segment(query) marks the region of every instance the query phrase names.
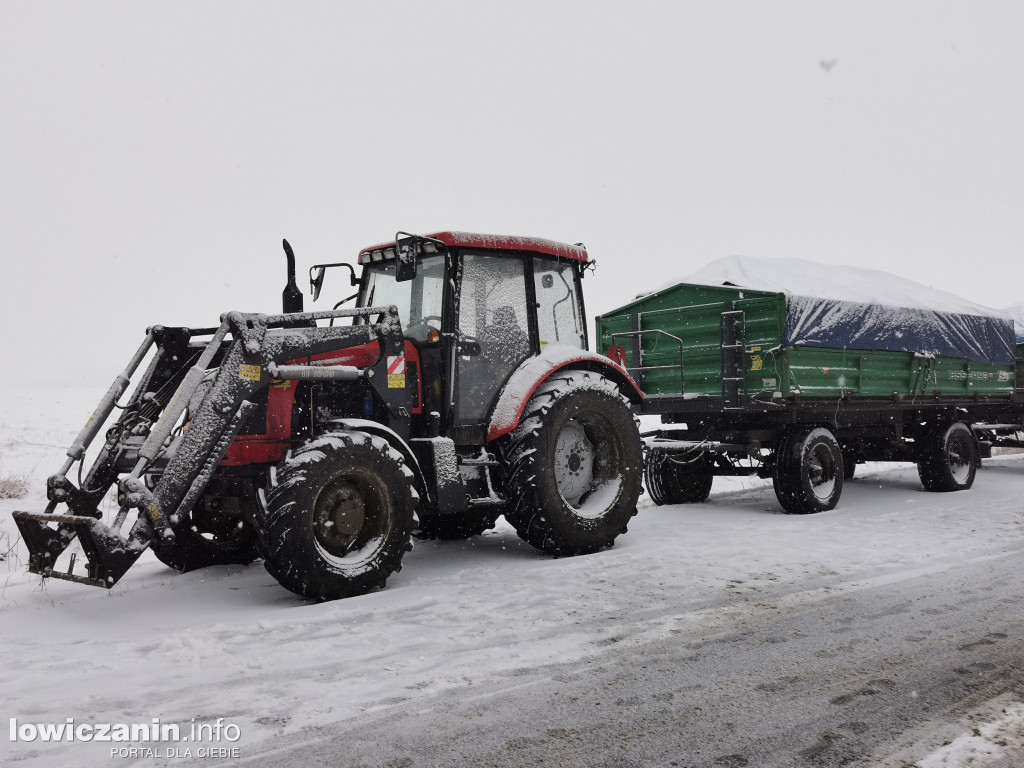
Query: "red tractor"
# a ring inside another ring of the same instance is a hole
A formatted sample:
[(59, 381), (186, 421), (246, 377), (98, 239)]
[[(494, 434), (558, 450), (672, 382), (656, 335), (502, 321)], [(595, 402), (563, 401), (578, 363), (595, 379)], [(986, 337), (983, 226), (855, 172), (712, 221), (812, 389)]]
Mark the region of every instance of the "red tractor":
[[(47, 480), (48, 506), (43, 513), (13, 513), (30, 551), (30, 572), (105, 587), (112, 586), (148, 546), (162, 562), (183, 571), (262, 558), (268, 571), (288, 590), (316, 599), (346, 598), (382, 586), (411, 546), (411, 538), (461, 538), (483, 533), (503, 514), (527, 543), (557, 556), (584, 554), (611, 545), (635, 513), (643, 469), (641, 441), (630, 407), (644, 396), (624, 369), (606, 357), (588, 352), (581, 281), (590, 263), (584, 247), (531, 238), (441, 232), (428, 236), (405, 235), (359, 252), (360, 277), (350, 264), (317, 265), (309, 271), (313, 298), (319, 297), (328, 269), (347, 266), (356, 292), (327, 311), (303, 312), (288, 244), (289, 276), (282, 315), (226, 313), (217, 328), (154, 327), (68, 452), (63, 468)], [(86, 472), (86, 450), (117, 406), (121, 410)], [(116, 483), (119, 511), (110, 526), (101, 522), (100, 502)], [(83, 575), (69, 544), (77, 537), (87, 560)], [(136, 385), (123, 405), (117, 403), (135, 378)]]

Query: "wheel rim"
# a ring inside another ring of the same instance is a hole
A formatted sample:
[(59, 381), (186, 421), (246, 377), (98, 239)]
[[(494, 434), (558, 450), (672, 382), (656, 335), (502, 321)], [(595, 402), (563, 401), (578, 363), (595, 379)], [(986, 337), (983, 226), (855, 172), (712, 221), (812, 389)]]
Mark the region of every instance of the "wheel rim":
[(811, 491), (819, 501), (826, 502), (831, 498), (835, 491), (837, 476), (837, 469), (835, 459), (832, 452), (827, 445), (820, 444), (813, 446), (809, 453), (807, 463), (808, 475)]
[(567, 421), (559, 432), (554, 453), (554, 472), (559, 494), (577, 517), (590, 520), (600, 519), (614, 507), (623, 483), (622, 450), (616, 440), (614, 427), (598, 414), (590, 412), (579, 412), (575, 418)]
[(595, 449), (581, 425), (575, 420), (569, 420), (559, 432), (555, 447), (554, 470), (559, 492), (564, 500), (574, 507), (578, 507), (583, 497), (594, 488), (594, 471)]
[(312, 521), (314, 537), (318, 550), (329, 560), (350, 562), (372, 553), (382, 543), (390, 518), (390, 498), (385, 490), (368, 478), (356, 473), (347, 473), (335, 477), (323, 486), (317, 496), (312, 509)]
[(949, 442), (947, 452), (947, 458), (952, 478), (960, 485), (965, 484), (969, 478), (971, 469), (971, 446), (966, 435), (958, 433), (953, 435)]

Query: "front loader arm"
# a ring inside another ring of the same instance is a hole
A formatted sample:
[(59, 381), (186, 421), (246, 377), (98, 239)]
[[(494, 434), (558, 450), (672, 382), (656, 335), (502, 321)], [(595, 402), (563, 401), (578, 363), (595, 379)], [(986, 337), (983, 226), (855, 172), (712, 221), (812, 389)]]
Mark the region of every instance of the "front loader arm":
[[(346, 346), (364, 344), (375, 339), (379, 329), (374, 325), (311, 327), (288, 329), (268, 329), (269, 320), (266, 316), (231, 313), (225, 317), (235, 342), (228, 349), (209, 388), (188, 423), (188, 428), (178, 440), (149, 499), (149, 492), (140, 484), (133, 484), (133, 490), (164, 515), (163, 519), (152, 521), (162, 537), (173, 539), (173, 527), (191, 511), (245, 420), (245, 413), (275, 378), (271, 371), (280, 375), (280, 364), (284, 361)], [(186, 394), (190, 400), (199, 383)], [(154, 462), (160, 454), (144, 458)]]
[[(30, 553), (30, 572), (111, 588), (148, 546), (173, 546), (176, 525), (189, 524), (189, 514), (245, 420), (245, 415), (275, 378), (354, 378), (375, 373), (345, 366), (317, 367), (283, 363), (350, 346), (381, 340), (382, 358), (373, 368), (384, 366), (385, 354), (401, 349), (401, 324), (394, 306), (270, 316), (229, 312), (190, 369), (180, 366), (169, 380), (178, 383), (173, 395), (157, 408), (159, 418), (143, 437), (134, 434), (134, 448), (120, 441), (123, 433), (112, 431), (88, 477), (108, 480), (99, 494), (75, 488), (66, 475), (76, 460), (83, 460), (86, 448), (110, 413), (153, 340), (152, 330), (127, 371), (120, 375), (68, 453), (69, 461), (48, 483), (51, 501), (44, 513), (17, 512), (13, 513)], [(123, 470), (126, 455), (135, 465), (118, 481), (120, 511), (114, 524), (108, 527), (98, 520), (97, 502)], [(86, 577), (74, 574), (74, 555), (67, 572), (54, 571), (56, 559), (77, 535), (88, 560)], [(216, 362), (216, 373), (180, 436), (172, 437), (189, 403), (194, 403), (201, 384)], [(129, 403), (153, 405), (154, 395), (147, 391), (148, 381), (160, 367), (154, 360)], [(364, 316), (364, 324), (316, 327), (315, 320), (348, 316)], [(133, 507), (139, 514), (127, 537), (118, 533)], [(152, 489), (146, 486), (145, 475), (156, 467), (159, 478)], [(73, 514), (52, 514), (60, 501), (67, 503)]]

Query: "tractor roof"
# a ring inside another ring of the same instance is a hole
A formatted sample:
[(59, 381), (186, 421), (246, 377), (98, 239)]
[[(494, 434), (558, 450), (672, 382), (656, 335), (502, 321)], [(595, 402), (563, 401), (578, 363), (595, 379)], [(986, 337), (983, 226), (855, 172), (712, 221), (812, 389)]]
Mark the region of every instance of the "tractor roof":
[[(554, 256), (584, 263), (588, 261), (587, 251), (583, 245), (571, 245), (541, 238), (444, 231), (426, 235), (450, 246), (456, 246), (511, 251), (530, 251)], [(393, 241), (368, 247), (359, 252), (359, 264), (370, 262), (370, 253), (395, 247)]]

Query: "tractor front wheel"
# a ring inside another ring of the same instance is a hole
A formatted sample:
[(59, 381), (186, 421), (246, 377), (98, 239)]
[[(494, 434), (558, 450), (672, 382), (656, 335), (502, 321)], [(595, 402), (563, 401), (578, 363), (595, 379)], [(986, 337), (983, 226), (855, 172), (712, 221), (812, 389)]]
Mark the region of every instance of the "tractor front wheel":
[(271, 475), (264, 514), (256, 518), (265, 554), (265, 567), (285, 588), (305, 597), (328, 600), (358, 595), (383, 586), (390, 575), (401, 568), (401, 558), (411, 547), (411, 532), (415, 524), (412, 472), (405, 467), (401, 455), (381, 438), (356, 431), (338, 431), (312, 439), (288, 454)]
[(613, 382), (596, 373), (573, 371), (561, 373), (541, 385), (528, 402), (519, 425), (511, 434), (504, 448), (508, 464), (508, 507), (504, 513), (521, 538), (543, 551), (559, 556), (589, 553), (612, 544), (636, 512), (636, 505), (641, 489), (643, 459), (639, 432), (627, 403)]
[(256, 535), (250, 523), (258, 502), (254, 499), (219, 497), (206, 495), (198, 501), (186, 520), (175, 527), (173, 539), (158, 539), (151, 545), (155, 555), (162, 563), (183, 573), (210, 566), (235, 564), (247, 565), (259, 557)]

